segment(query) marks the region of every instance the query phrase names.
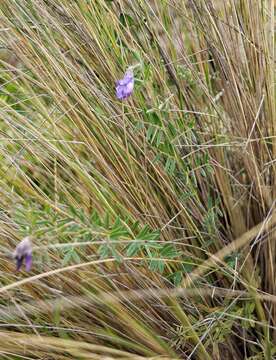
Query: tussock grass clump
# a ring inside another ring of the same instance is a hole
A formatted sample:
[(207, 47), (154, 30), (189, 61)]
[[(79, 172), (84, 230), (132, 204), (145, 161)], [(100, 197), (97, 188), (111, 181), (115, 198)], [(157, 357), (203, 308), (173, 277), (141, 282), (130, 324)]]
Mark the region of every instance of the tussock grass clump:
[[(1, 357), (9, 359), (211, 359), (272, 359), (276, 354), (276, 247), (275, 243), (276, 147), (274, 55), (274, 1), (241, 0), (137, 1), (2, 0), (0, 5), (1, 29), (0, 158), (1, 252)], [(14, 272), (14, 264), (8, 255), (25, 235), (33, 239), (33, 264), (32, 273)], [(135, 81), (133, 94), (125, 100), (116, 99), (115, 83), (133, 66)]]

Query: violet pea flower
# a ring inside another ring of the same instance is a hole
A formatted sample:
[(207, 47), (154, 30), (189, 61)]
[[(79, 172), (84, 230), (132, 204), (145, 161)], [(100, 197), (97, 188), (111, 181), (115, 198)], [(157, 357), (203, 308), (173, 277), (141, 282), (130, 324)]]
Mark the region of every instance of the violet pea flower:
[(123, 78), (123, 79), (116, 81), (116, 94), (117, 98), (121, 100), (124, 99), (128, 98), (132, 93), (134, 88), (134, 78), (133, 71), (131, 70), (127, 70), (125, 74)]
[(20, 270), (25, 259), (25, 265), (26, 271), (30, 271), (31, 270), (32, 262), (32, 243), (30, 238), (29, 237), (25, 237), (16, 247), (13, 256), (16, 261), (16, 271)]

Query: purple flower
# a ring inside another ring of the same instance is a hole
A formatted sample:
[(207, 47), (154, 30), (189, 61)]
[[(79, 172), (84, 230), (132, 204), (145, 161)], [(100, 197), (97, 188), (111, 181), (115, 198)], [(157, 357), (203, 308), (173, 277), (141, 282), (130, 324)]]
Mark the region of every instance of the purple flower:
[(32, 264), (32, 245), (30, 237), (26, 237), (17, 245), (13, 255), (16, 261), (16, 271), (19, 271), (22, 266), (24, 259), (25, 261), (25, 265), (26, 271), (30, 271)]
[(118, 99), (125, 99), (129, 97), (132, 93), (134, 88), (134, 77), (133, 72), (132, 70), (128, 70), (125, 74), (123, 79), (116, 81), (116, 95)]

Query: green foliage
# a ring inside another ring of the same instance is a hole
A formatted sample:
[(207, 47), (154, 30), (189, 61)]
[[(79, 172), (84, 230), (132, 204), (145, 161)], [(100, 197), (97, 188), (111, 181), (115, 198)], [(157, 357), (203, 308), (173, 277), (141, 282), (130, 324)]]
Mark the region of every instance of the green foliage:
[[(147, 265), (151, 271), (158, 271), (162, 274), (165, 267), (166, 259), (171, 259), (178, 258), (182, 255), (173, 244), (160, 241), (160, 230), (153, 230), (147, 225), (142, 226), (138, 221), (130, 224), (128, 219), (124, 220), (117, 216), (113, 221), (111, 215), (107, 212), (102, 219), (95, 209), (89, 216), (81, 209), (70, 206), (68, 209), (69, 217), (63, 217), (59, 215), (49, 207), (34, 210), (34, 208), (16, 208), (14, 218), (23, 237), (31, 234), (36, 237), (42, 238), (46, 235), (60, 238), (64, 241), (56, 246), (69, 244), (63, 249), (62, 264), (64, 266), (74, 263), (80, 263), (81, 259), (74, 245), (70, 246), (70, 242), (74, 239), (74, 243), (85, 243), (90, 242), (92, 246), (96, 241), (97, 252), (100, 258), (114, 257), (120, 263), (123, 257), (128, 257), (143, 256)], [(49, 247), (53, 246), (50, 242)]]

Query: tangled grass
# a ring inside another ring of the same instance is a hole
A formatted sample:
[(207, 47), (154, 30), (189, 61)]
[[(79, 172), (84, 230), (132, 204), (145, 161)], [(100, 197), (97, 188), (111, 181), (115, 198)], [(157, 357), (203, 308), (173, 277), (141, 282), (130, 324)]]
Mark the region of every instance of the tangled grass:
[[(270, 0), (186, 0), (133, 0), (2, 0), (0, 6), (1, 81), (0, 96), (0, 194), (1, 250), (0, 351), (2, 359), (267, 359), (276, 358), (276, 212), (276, 144), (274, 54), (274, 2)], [(34, 265), (31, 273), (16, 272), (9, 254), (24, 236), (32, 236)], [(130, 66), (134, 66), (135, 86), (132, 96), (122, 101), (115, 98), (115, 84)]]

